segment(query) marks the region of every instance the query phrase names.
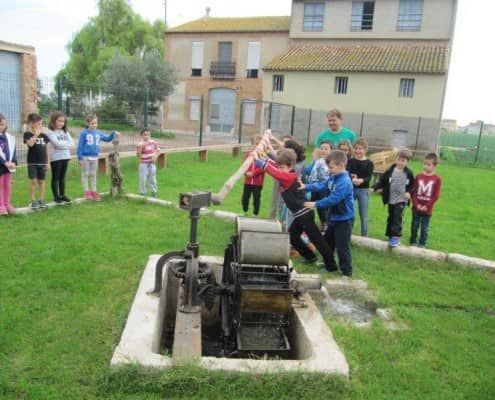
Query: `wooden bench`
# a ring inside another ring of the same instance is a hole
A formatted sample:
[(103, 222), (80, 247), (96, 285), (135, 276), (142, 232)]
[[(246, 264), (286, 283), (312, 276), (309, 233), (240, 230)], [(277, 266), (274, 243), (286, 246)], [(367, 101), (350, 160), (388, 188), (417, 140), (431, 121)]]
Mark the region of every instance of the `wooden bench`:
[[(188, 147), (166, 148), (161, 150), (156, 163), (159, 169), (165, 168), (167, 165), (167, 155), (171, 153), (198, 152), (200, 162), (206, 162), (208, 159), (208, 151), (227, 150), (232, 150), (232, 156), (235, 157), (239, 155), (242, 149), (251, 146), (248, 144), (220, 144), (218, 145), (211, 145)], [(100, 153), (98, 160), (98, 173), (108, 174), (109, 169), (108, 154), (106, 153)], [(136, 151), (127, 151), (119, 153), (120, 158), (132, 157), (136, 157)]]

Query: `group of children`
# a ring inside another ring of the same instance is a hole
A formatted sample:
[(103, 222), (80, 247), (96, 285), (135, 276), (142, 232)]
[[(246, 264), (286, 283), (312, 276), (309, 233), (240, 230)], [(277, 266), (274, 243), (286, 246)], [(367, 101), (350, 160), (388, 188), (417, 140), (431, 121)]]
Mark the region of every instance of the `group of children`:
[[(51, 113), (48, 128), (48, 134), (42, 132), (42, 117), (35, 113), (28, 114), (26, 122), (27, 130), (23, 136), (23, 141), (27, 148), (27, 171), (29, 182), (30, 208), (34, 210), (48, 208), (45, 199), (45, 179), (47, 170), (51, 170), (51, 186), (54, 202), (58, 204), (67, 204), (71, 202), (65, 191), (65, 179), (74, 143), (67, 127), (67, 118), (64, 113), (58, 111)], [(114, 131), (107, 135), (97, 129), (98, 120), (96, 115), (88, 115), (85, 119), (86, 127), (81, 131), (77, 147), (77, 158), (81, 167), (81, 179), (85, 199), (96, 201), (102, 201), (97, 189), (97, 172), (100, 141), (110, 142), (119, 137), (121, 133)], [(7, 118), (0, 113), (0, 215), (14, 214), (16, 210), (11, 201), (12, 177), (17, 165), (15, 136), (8, 133)], [(155, 160), (160, 150), (158, 144), (151, 139), (149, 130), (143, 129), (141, 133), (141, 140), (137, 147), (137, 155), (139, 159), (139, 190), (141, 194), (145, 194), (147, 185), (150, 187), (152, 196), (156, 196), (157, 192)]]
[[(362, 236), (368, 236), (368, 209), (370, 192), (381, 192), (383, 201), (389, 208), (386, 231), (390, 247), (399, 246), (402, 233), (404, 209), (412, 202), (412, 217), (410, 244), (425, 248), (428, 238), (429, 224), (434, 205), (440, 196), (441, 179), (435, 172), (438, 161), (437, 154), (431, 153), (424, 157), (423, 172), (415, 177), (407, 165), (413, 154), (407, 149), (399, 151), (395, 163), (382, 174), (374, 186), (370, 187), (373, 174), (373, 164), (366, 156), (368, 147), (365, 139), (358, 139), (353, 145), (347, 140), (341, 141), (333, 150), (330, 141), (323, 140), (313, 154), (313, 161), (305, 166), (304, 147), (288, 135), (280, 140), (271, 134), (269, 140), (256, 134), (246, 156), (252, 155), (255, 160), (246, 172), (242, 197), (243, 212), (248, 213), (250, 198), (253, 197), (253, 215), (259, 215), (265, 172), (276, 180), (274, 201), (275, 209), (281, 208), (282, 221), (290, 235), (291, 246), (309, 263), (317, 262), (314, 248), (324, 257), (322, 265), (329, 271), (337, 270), (334, 253), (338, 255), (340, 271), (345, 275), (352, 276), (350, 241), (355, 216), (354, 201), (358, 204)], [(52, 112), (47, 134), (42, 132), (42, 118), (34, 113), (27, 115), (27, 130), (22, 138), (27, 148), (27, 169), (29, 181), (30, 205), (31, 209), (46, 208), (44, 179), (48, 168), (52, 171), (51, 189), (55, 203), (71, 203), (65, 192), (65, 178), (74, 142), (67, 128), (67, 117), (61, 112)], [(77, 149), (77, 157), (81, 167), (81, 179), (85, 198), (100, 202), (101, 198), (97, 190), (97, 170), (100, 141), (110, 142), (119, 136), (119, 132), (105, 134), (97, 129), (98, 119), (94, 114), (86, 117), (86, 127), (80, 134)], [(0, 113), (0, 215), (14, 214), (15, 210), (11, 202), (11, 180), (17, 164), (15, 136), (7, 133), (7, 119)], [(136, 153), (139, 159), (139, 193), (145, 195), (148, 186), (152, 196), (157, 196), (156, 169), (155, 162), (160, 152), (159, 144), (152, 139), (149, 130), (143, 129)], [(262, 140), (267, 153), (254, 150)], [(315, 208), (321, 225), (317, 226), (314, 217)], [(274, 151), (272, 143), (279, 146), (278, 151)]]
[[(412, 156), (409, 150), (399, 150), (395, 163), (371, 187), (374, 165), (366, 156), (368, 146), (365, 139), (358, 139), (353, 146), (347, 140), (340, 143), (333, 150), (330, 142), (323, 140), (313, 154), (313, 161), (304, 167), (304, 148), (291, 137), (285, 137), (280, 141), (271, 135), (269, 141), (257, 135), (253, 139), (253, 144), (245, 156), (252, 155), (256, 161), (252, 163), (245, 175), (242, 205), (244, 212), (248, 213), (250, 196), (253, 195), (253, 214), (258, 216), (265, 172), (275, 179), (275, 186), (282, 199), (287, 212), (281, 219), (290, 236), (291, 246), (310, 264), (318, 261), (312, 249), (316, 248), (323, 258), (322, 266), (330, 272), (338, 269), (333, 255), (336, 251), (339, 262), (338, 267), (343, 275), (352, 276), (352, 260), (350, 248), (351, 235), (355, 217), (354, 202), (358, 204), (362, 236), (368, 236), (368, 210), (370, 193), (379, 192), (388, 208), (386, 235), (389, 239), (389, 247), (400, 246), (404, 209), (412, 201), (412, 217), (410, 244), (425, 248), (428, 236), (429, 224), (435, 202), (440, 196), (441, 178), (434, 172), (439, 159), (435, 153), (426, 154), (422, 173), (415, 177), (407, 165)], [(256, 150), (261, 140), (268, 151), (262, 152)], [(316, 225), (313, 209), (317, 210), (321, 226)], [(273, 151), (272, 141), (280, 145), (277, 152)]]

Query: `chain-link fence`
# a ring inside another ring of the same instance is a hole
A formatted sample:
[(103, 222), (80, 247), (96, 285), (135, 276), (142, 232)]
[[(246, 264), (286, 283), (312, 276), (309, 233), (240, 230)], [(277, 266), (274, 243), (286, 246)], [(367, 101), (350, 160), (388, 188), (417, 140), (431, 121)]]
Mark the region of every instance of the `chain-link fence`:
[(476, 126), (466, 132), (451, 132), (443, 131), (440, 136), (440, 151), (442, 158), (455, 162), (460, 163), (477, 164), (495, 167), (495, 135), (485, 129), (485, 125), (483, 121), (479, 121)]

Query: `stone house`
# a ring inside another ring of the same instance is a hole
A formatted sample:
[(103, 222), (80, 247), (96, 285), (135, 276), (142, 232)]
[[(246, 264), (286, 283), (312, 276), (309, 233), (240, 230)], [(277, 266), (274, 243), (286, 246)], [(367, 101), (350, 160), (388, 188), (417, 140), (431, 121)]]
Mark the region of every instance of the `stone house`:
[[(169, 29), (165, 36), (165, 52), (167, 60), (175, 67), (178, 73), (179, 83), (164, 105), (164, 111), (167, 128), (172, 129), (197, 132), (199, 128), (201, 96), (205, 104), (204, 109), (208, 111), (203, 120), (210, 131), (232, 133), (237, 127), (241, 99), (261, 100), (262, 94), (263, 65), (288, 48), (289, 17), (223, 18), (206, 17)], [(260, 106), (253, 102), (244, 107), (244, 120), (255, 132), (260, 128)]]
[[(207, 120), (212, 130), (231, 131), (239, 118), (239, 99), (260, 99), (274, 104), (270, 108), (270, 126), (287, 131), (281, 121), (288, 119), (291, 109), (282, 105), (294, 106), (299, 110), (316, 110), (312, 120), (322, 122), (314, 126), (312, 135), (325, 126), (325, 111), (336, 107), (344, 112), (346, 125), (362, 134), (379, 147), (392, 145), (434, 149), (437, 145), (446, 87), (458, 0), (384, 0), (364, 1), (342, 0), (292, 0), (291, 17), (215, 18), (206, 17), (169, 30), (166, 35), (167, 59), (180, 70), (181, 82), (167, 103), (167, 124), (173, 128), (176, 121), (193, 121), (198, 118), (195, 103), (201, 94), (207, 103)], [(257, 126), (263, 113), (255, 103), (246, 105), (242, 115)], [(308, 124), (299, 117), (308, 114), (291, 112), (295, 125), (302, 128)], [(252, 59), (256, 59), (256, 78), (251, 75)], [(254, 48), (261, 49), (258, 58), (250, 57)], [(228, 64), (233, 68), (226, 77), (223, 70)]]

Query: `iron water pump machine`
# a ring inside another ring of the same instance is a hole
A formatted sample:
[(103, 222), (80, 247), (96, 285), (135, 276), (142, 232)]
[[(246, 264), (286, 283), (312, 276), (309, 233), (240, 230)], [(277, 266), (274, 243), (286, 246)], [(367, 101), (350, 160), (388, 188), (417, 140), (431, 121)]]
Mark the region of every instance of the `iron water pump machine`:
[[(197, 231), (201, 208), (209, 206), (211, 202), (211, 193), (207, 192), (180, 193), (179, 202), (181, 208), (189, 211), (191, 223), (189, 241), (184, 250), (165, 253), (157, 262), (155, 274), (155, 287), (149, 294), (159, 294), (162, 288), (163, 270), (168, 265), (168, 274), (179, 280), (180, 294), (177, 298), (176, 312), (182, 314), (199, 314), (203, 308), (212, 309), (217, 304), (221, 327), (218, 340), (221, 344), (218, 356), (241, 357), (252, 355), (267, 355), (283, 356), (291, 352), (291, 344), (288, 337), (288, 333), (294, 301), (301, 303), (299, 297), (301, 285), (295, 280), (291, 280), (292, 269), (289, 258), (290, 250), (289, 236), (278, 221), (257, 218), (237, 217), (235, 232), (225, 250), (220, 282), (216, 281), (212, 268), (200, 261)], [(175, 333), (177, 326), (171, 326), (167, 331)], [(318, 278), (312, 285), (322, 285)]]

